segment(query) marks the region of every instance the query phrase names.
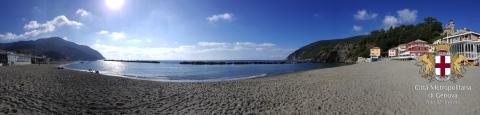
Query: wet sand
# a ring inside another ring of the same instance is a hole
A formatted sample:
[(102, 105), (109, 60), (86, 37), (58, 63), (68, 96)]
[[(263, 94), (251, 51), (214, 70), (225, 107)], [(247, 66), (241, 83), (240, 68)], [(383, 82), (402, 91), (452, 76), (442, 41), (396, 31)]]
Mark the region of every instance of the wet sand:
[[(178, 83), (137, 80), (62, 69), (57, 69), (55, 64), (49, 65), (35, 65), (4, 67), (0, 67), (0, 114), (248, 114), (252, 113), (269, 114), (473, 114), (480, 114), (480, 67), (468, 67), (464, 78), (455, 83), (451, 82), (430, 82), (420, 77), (419, 68), (411, 62), (390, 61), (386, 62), (366, 63), (305, 71), (259, 78), (217, 82), (189, 83)], [(448, 86), (470, 86), (472, 90), (464, 91), (458, 90), (452, 91), (416, 90), (415, 86), (431, 86), (429, 85)], [(430, 93), (439, 94), (457, 94), (456, 98), (429, 97)], [(452, 103), (431, 103), (427, 100), (437, 100), (446, 101)]]

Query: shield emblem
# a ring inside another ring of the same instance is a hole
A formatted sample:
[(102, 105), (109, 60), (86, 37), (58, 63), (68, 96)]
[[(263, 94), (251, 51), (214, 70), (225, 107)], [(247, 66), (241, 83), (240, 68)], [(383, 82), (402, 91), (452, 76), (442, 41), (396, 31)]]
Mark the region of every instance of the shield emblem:
[(423, 64), (418, 66), (422, 66), (421, 71), (423, 73), (422, 77), (426, 78), (430, 81), (441, 81), (439, 82), (447, 81), (451, 81), (455, 82), (459, 79), (463, 77), (462, 72), (463, 74), (465, 70), (463, 67), (462, 62), (466, 62), (467, 61), (464, 55), (462, 54), (458, 54), (455, 52), (451, 53), (449, 52), (450, 46), (450, 44), (446, 44), (440, 43), (442, 44), (435, 44), (434, 46), (435, 52), (429, 53), (426, 54), (419, 57), (417, 62), (414, 64)]
[(439, 56), (435, 56), (435, 73), (436, 75), (442, 77), (440, 78), (445, 78), (445, 77), (450, 75), (451, 73), (451, 57), (447, 55), (443, 55)]

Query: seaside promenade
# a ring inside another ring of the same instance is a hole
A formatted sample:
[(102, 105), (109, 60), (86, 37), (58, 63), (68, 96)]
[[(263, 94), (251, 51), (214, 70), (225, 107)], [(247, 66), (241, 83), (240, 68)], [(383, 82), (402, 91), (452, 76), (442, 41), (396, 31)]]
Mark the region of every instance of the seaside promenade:
[[(365, 63), (329, 68), (312, 70), (259, 78), (217, 82), (186, 83), (168, 82), (160, 82), (130, 79), (62, 69), (57, 69), (55, 65), (28, 65), (22, 66), (0, 67), (0, 114), (213, 114), (257, 113), (266, 114), (414, 114), (427, 114), (445, 115), (454, 114), (480, 114), (480, 67), (467, 67), (465, 77), (456, 82), (430, 82), (420, 77), (419, 67), (415, 66), (412, 61), (388, 61), (386, 62)], [(457, 87), (470, 87), (471, 90), (461, 90), (457, 88), (453, 90), (444, 90), (450, 86)], [(439, 100), (450, 103), (433, 103), (433, 100)], [(441, 87), (438, 91), (428, 88)]]

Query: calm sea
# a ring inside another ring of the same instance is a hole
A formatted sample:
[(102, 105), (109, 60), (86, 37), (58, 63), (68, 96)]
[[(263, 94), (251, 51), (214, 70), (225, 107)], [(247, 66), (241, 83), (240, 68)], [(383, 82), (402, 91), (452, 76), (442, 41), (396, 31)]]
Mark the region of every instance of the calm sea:
[(97, 70), (102, 74), (111, 75), (130, 78), (147, 80), (160, 81), (185, 82), (212, 81), (230, 80), (250, 78), (260, 77), (269, 75), (292, 72), (311, 69), (333, 67), (341, 65), (339, 64), (316, 64), (312, 63), (292, 64), (256, 64), (234, 65), (194, 65), (178, 64), (180, 61), (159, 61), (162, 63), (140, 63), (126, 62), (104, 61), (83, 61), (81, 62), (74, 62), (63, 66), (66, 68), (75, 70), (86, 71), (90, 69)]

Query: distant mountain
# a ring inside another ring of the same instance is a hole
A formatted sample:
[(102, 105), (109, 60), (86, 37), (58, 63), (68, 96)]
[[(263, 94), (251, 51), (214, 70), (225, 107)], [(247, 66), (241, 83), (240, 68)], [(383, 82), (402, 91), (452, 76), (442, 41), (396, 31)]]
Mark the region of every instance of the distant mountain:
[(343, 39), (325, 40), (318, 41), (305, 46), (297, 50), (291, 54), (286, 58), (289, 60), (310, 60), (314, 62), (324, 63), (337, 62), (348, 63), (352, 63), (356, 61), (358, 57), (369, 57), (369, 49), (373, 47), (380, 47), (382, 52), (382, 56), (387, 56), (388, 52), (388, 49), (398, 46), (400, 44), (407, 43), (414, 40), (419, 39), (426, 41), (430, 43), (442, 37), (440, 34), (443, 32), (442, 23), (431, 17), (426, 17), (423, 22), (416, 25), (402, 25), (398, 27), (394, 28), (390, 28), (387, 30), (382, 29), (373, 31), (368, 35), (357, 36), (345, 38)]
[(77, 44), (63, 39), (58, 37), (52, 37), (48, 38), (38, 39), (34, 41), (22, 41), (10, 43), (0, 43), (0, 49), (19, 53), (28, 54), (39, 56), (43, 56), (43, 55), (55, 60), (80, 60), (87, 61), (100, 60), (104, 58), (99, 52), (87, 46)]

